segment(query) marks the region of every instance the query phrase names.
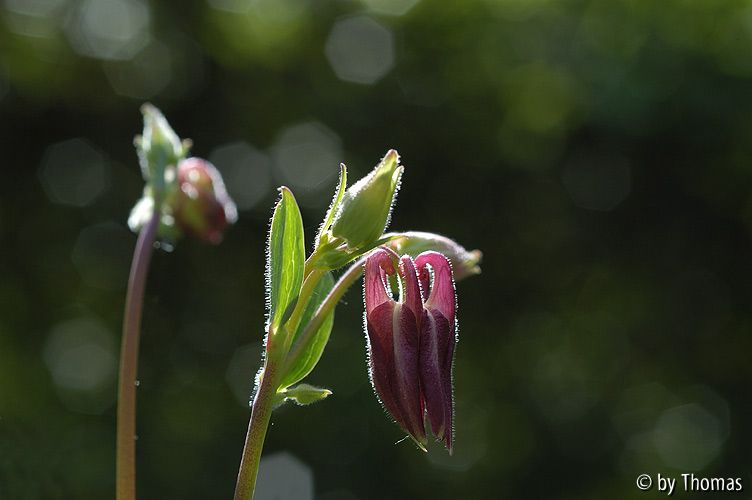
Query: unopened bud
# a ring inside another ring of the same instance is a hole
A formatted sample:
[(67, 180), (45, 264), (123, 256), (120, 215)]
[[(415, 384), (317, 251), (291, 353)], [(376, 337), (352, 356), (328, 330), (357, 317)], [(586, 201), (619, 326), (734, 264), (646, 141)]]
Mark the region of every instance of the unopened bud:
[(173, 212), (176, 224), (184, 232), (210, 243), (217, 244), (222, 240), (223, 233), (227, 225), (233, 223), (237, 218), (237, 211), (235, 205), (227, 193), (220, 174), (212, 164), (205, 160), (198, 158), (189, 158), (178, 163), (177, 174), (177, 190), (173, 204)]
[(165, 171), (170, 166), (174, 167), (180, 159), (184, 157), (187, 147), (182, 143), (161, 112), (154, 105), (146, 104), (141, 107), (144, 121), (143, 134), (135, 140), (138, 151), (143, 175), (145, 180), (153, 185), (154, 189), (161, 190), (165, 182), (164, 177), (169, 174)]
[(469, 251), (453, 240), (444, 236), (432, 233), (411, 231), (403, 233), (387, 233), (384, 238), (392, 237), (385, 245), (399, 254), (405, 254), (415, 257), (423, 252), (430, 251), (439, 252), (448, 258), (452, 265), (455, 279), (460, 280), (469, 276), (480, 274), (481, 270), (479, 264), (482, 258), (482, 253), (479, 249)]
[(334, 221), (331, 227), (332, 236), (340, 238), (346, 242), (348, 248), (353, 249), (362, 248), (378, 240), (387, 226), (393, 203), (398, 189), (401, 175), (404, 168), (399, 164), (399, 154), (394, 150), (390, 150), (376, 167), (366, 176), (347, 189), (337, 208)]

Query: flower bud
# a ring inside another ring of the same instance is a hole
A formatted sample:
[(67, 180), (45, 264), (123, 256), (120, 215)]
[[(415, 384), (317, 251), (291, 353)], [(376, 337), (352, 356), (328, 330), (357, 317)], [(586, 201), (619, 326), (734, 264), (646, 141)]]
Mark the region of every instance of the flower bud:
[(481, 270), (479, 264), (482, 258), (482, 253), (479, 249), (469, 251), (451, 239), (441, 235), (425, 232), (410, 231), (403, 233), (387, 233), (384, 237), (394, 237), (385, 244), (400, 255), (405, 254), (415, 257), (422, 252), (431, 251), (439, 252), (448, 258), (451, 263), (455, 280), (461, 280), (469, 276), (480, 274)]
[(237, 211), (235, 205), (227, 193), (220, 174), (212, 164), (205, 160), (198, 158), (189, 158), (180, 162), (177, 169), (177, 184), (178, 188), (173, 203), (173, 216), (178, 227), (185, 232), (210, 243), (217, 244), (221, 241), (225, 227), (237, 220)]
[(403, 168), (399, 163), (399, 154), (394, 150), (390, 150), (376, 167), (366, 176), (347, 189), (337, 208), (334, 221), (330, 229), (332, 236), (340, 238), (346, 242), (348, 248), (353, 249), (364, 247), (376, 241), (382, 234), (388, 224), (392, 206), (396, 196)]

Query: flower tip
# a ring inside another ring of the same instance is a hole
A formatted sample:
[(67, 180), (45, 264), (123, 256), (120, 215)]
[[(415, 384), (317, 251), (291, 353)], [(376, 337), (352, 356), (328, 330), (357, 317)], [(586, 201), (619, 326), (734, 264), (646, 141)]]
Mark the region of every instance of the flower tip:
[(282, 185), (277, 189), (281, 196), (288, 196), (292, 198), (294, 201), (295, 197), (294, 194), (290, 188), (284, 185)]
[(156, 112), (158, 113), (159, 112), (157, 108), (152, 104), (148, 102), (145, 103), (140, 106), (140, 112), (144, 115), (151, 114)]
[(408, 436), (416, 446), (417, 448), (426, 453), (427, 453), (427, 446), (428, 442), (425, 435), (421, 436), (415, 436), (409, 433)]
[(469, 257), (465, 265), (468, 275), (477, 275), (482, 273), (480, 265), (483, 257), (483, 253), (478, 248), (469, 252)]
[(396, 149), (391, 149), (389, 150), (388, 150), (384, 157), (385, 162), (386, 161), (394, 161), (395, 163), (399, 163), (400, 156)]

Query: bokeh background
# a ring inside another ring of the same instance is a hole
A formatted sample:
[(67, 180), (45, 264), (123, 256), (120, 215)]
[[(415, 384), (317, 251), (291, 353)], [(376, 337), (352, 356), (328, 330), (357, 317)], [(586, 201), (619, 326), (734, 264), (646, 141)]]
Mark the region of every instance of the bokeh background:
[(459, 283), (460, 339), (456, 361), (456, 454), (449, 458), (438, 445), (422, 455), (383, 414), (367, 381), (360, 291), (352, 290), (339, 308), (331, 342), (310, 381), (335, 391), (326, 402), (307, 408), (288, 406), (275, 413), (267, 444), (259, 497), (334, 500), (422, 498), (657, 498), (662, 495), (637, 491), (634, 478), (640, 473), (742, 478), (745, 489), (752, 488), (752, 392), (752, 244), (752, 2), (718, 0), (466, 0), (224, 0), (161, 2), (141, 0), (1, 0), (0, 22), (0, 499), (100, 499), (114, 496), (115, 388), (120, 326), (129, 260), (136, 239), (124, 223), (143, 186), (131, 140), (141, 127), (139, 105), (148, 100), (161, 107), (180, 136), (194, 139), (194, 153), (216, 163), (240, 209), (240, 219), (217, 248), (185, 240), (172, 252), (157, 251), (149, 279), (141, 344), (138, 461), (140, 499), (231, 497), (248, 416), (247, 402), (260, 357), (263, 326), (265, 233), (278, 184), (290, 185), (303, 207), (307, 235), (311, 238), (329, 201), (342, 160), (355, 178), (367, 172), (389, 147), (400, 150), (406, 170), (391, 228), (437, 231), (484, 252), (483, 275)]

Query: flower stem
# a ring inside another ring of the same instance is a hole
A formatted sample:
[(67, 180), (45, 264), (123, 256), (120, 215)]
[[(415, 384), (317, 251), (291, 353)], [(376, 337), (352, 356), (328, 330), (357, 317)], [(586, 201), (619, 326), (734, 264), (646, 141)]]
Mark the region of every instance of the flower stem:
[[(349, 287), (357, 281), (363, 272), (363, 265), (365, 261), (365, 256), (355, 262), (340, 278), (330, 291), (302, 332), (291, 347), (286, 357), (286, 362), (288, 363), (296, 359), (303, 347), (317, 331), (331, 310), (333, 310)], [(286, 372), (287, 368), (286, 366), (283, 372)]]
[(252, 500), (262, 451), (274, 403), (278, 381), (275, 360), (267, 359), (259, 387), (253, 399), (252, 410), (237, 479), (234, 500)]
[[(253, 400), (251, 414), (235, 490), (234, 500), (251, 500), (253, 496), (262, 450), (273, 408), (279, 381), (278, 373), (286, 373), (286, 368), (281, 371), (277, 370), (279, 361), (278, 357), (284, 356), (287, 349), (279, 349), (268, 343), (267, 348), (267, 356), (262, 379)], [(285, 357), (286, 362), (299, 353), (305, 340), (314, 334), (326, 316), (336, 305), (347, 290), (362, 275), (364, 259), (361, 259), (351, 266), (335, 285), (320, 306), (305, 329)], [(309, 277), (310, 284), (306, 287), (306, 296), (310, 294), (316, 282), (323, 273), (319, 273)]]
[(136, 393), (139, 337), (144, 293), (147, 275), (159, 221), (158, 203), (150, 220), (140, 231), (134, 252), (129, 279), (125, 307), (121, 350), (117, 416), (116, 500), (135, 500), (136, 496), (135, 465), (136, 415)]
[(283, 352), (287, 353), (290, 347), (293, 335), (297, 331), (301, 318), (315, 288), (326, 271), (314, 269), (307, 274), (302, 286), (299, 298), (295, 308), (285, 325), (289, 334), (285, 336), (285, 340), (283, 348)]

